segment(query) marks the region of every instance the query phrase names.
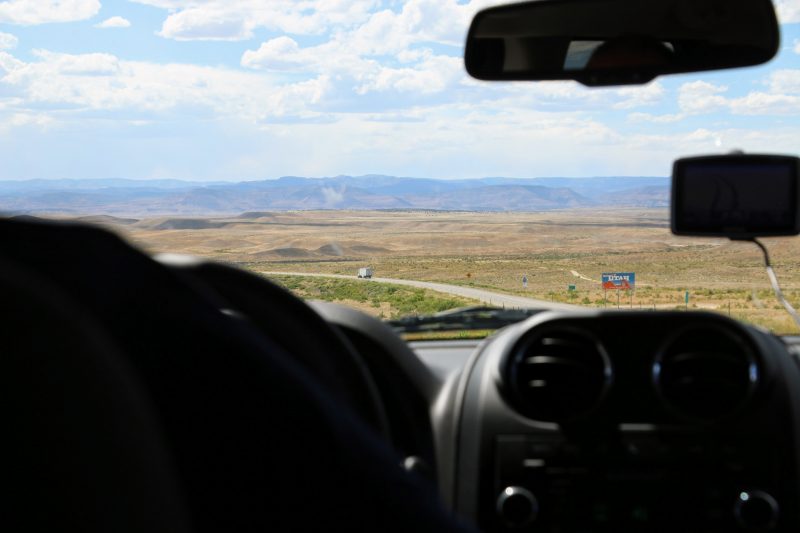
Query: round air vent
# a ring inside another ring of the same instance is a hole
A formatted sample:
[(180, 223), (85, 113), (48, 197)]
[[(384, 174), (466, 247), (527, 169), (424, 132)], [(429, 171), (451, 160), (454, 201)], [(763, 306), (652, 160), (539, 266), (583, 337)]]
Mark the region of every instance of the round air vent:
[(733, 414), (744, 406), (753, 393), (759, 379), (759, 368), (750, 346), (737, 335), (719, 327), (704, 326), (687, 329), (677, 334), (665, 344), (655, 362), (653, 372), (656, 387), (667, 406), (680, 416), (701, 421), (713, 421)]
[(555, 327), (536, 331), (521, 341), (504, 364), (504, 388), (508, 400), (521, 414), (536, 420), (562, 423), (570, 421), (587, 414), (599, 405), (611, 382), (612, 374), (609, 358), (600, 343), (588, 332), (566, 327)]

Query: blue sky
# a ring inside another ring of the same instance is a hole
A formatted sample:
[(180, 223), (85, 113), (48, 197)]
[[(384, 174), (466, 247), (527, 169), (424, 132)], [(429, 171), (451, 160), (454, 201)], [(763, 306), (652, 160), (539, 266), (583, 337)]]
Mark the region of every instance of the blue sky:
[(203, 180), (238, 180), (272, 178), (284, 175), (322, 176), (375, 173), (440, 178), (632, 175), (667, 176), (674, 158), (691, 154), (724, 152), (732, 149), (797, 154), (800, 137), (800, 0), (777, 1), (783, 37), (780, 56), (765, 67), (664, 78), (644, 87), (590, 90), (573, 83), (487, 84), (468, 79), (462, 67), (462, 42), (471, 16), (482, 6), (504, 3), (496, 0), (411, 0), (407, 1), (347, 0), (9, 0), (0, 6), (0, 179), (55, 178), (173, 178)]

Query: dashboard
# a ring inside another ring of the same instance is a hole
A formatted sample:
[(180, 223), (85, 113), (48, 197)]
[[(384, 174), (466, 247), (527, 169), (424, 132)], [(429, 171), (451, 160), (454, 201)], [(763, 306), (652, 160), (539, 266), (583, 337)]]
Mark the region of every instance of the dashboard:
[(633, 312), (605, 311), (545, 312), (501, 330), (483, 341), (403, 342), (384, 324), (333, 304), (314, 304), (316, 310), (345, 333), (376, 375), (393, 429), (408, 465), (437, 481), (446, 504), (484, 531), (605, 532), (633, 531), (652, 532), (795, 531), (800, 523), (797, 429), (800, 425), (800, 380), (793, 342), (715, 314), (696, 312)]

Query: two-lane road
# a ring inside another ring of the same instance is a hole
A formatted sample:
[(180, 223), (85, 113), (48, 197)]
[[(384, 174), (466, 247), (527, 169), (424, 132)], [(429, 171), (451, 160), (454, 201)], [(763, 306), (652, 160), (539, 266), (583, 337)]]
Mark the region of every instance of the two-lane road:
[(283, 272), (268, 271), (259, 273), (266, 276), (281, 275), (331, 278), (353, 280), (359, 280), (364, 282), (387, 283), (425, 289), (452, 295), (473, 299), (492, 306), (510, 308), (544, 308), (569, 310), (578, 308), (572, 305), (499, 293), (476, 288), (432, 282), (387, 278), (360, 279), (356, 276), (346, 275), (293, 272)]

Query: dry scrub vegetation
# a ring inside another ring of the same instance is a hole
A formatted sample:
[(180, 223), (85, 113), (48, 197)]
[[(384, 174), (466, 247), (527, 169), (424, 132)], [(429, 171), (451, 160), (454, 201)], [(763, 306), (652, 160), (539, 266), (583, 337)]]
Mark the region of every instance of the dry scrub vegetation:
[[(690, 291), (689, 309), (715, 310), (786, 334), (797, 330), (771, 293), (759, 250), (751, 244), (730, 242), (723, 239), (694, 239), (675, 237), (669, 231), (666, 209), (620, 209), (611, 211), (575, 210), (536, 213), (386, 212), (332, 211), (272, 213), (248, 213), (235, 218), (119, 220), (95, 217), (94, 221), (110, 225), (150, 251), (194, 254), (239, 264), (258, 272), (274, 271), (355, 274), (359, 266), (372, 266), (378, 276), (463, 284), (544, 299), (598, 307), (605, 304), (599, 282), (602, 271), (635, 271), (638, 287), (634, 295), (622, 295), (621, 303), (635, 308), (684, 309), (684, 291)], [(792, 303), (800, 305), (800, 239), (766, 239), (777, 273)], [(608, 305), (616, 308), (616, 295), (608, 294)], [(528, 275), (528, 288), (522, 289), (521, 276)], [(371, 300), (367, 307), (382, 312)], [(305, 283), (306, 294), (316, 290)], [(568, 291), (568, 285), (576, 285), (575, 292)]]

